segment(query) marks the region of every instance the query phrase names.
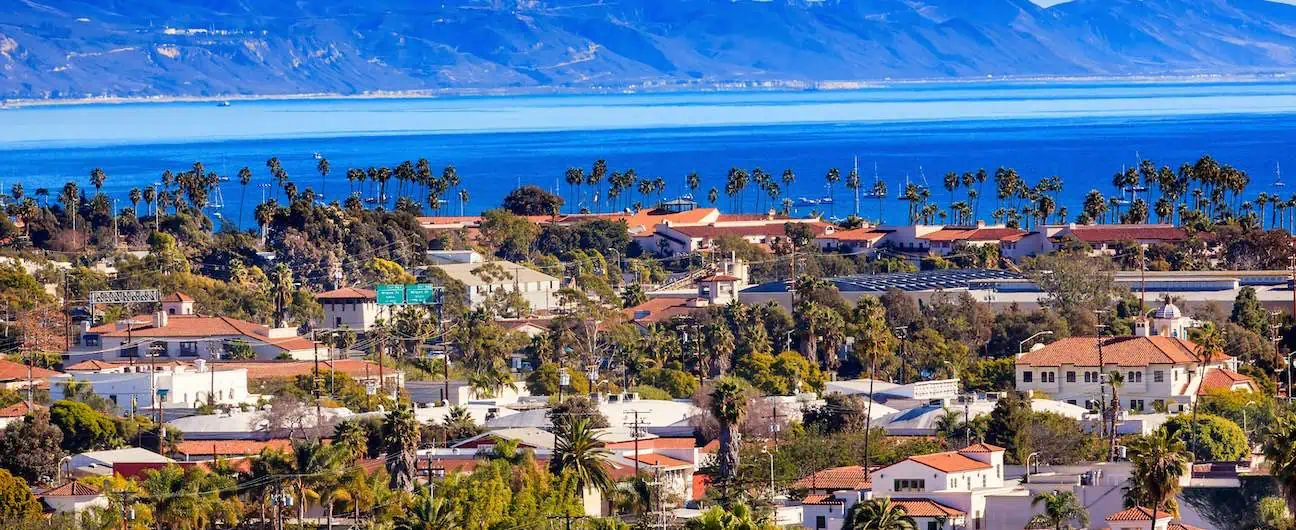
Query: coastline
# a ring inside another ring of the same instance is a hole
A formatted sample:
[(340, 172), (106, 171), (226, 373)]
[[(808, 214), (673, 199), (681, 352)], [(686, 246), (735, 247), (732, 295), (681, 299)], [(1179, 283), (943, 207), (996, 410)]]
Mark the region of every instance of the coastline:
[(0, 99), (0, 110), (29, 108), (110, 105), (283, 101), (432, 99), (437, 98), (636, 94), (848, 91), (880, 89), (896, 86), (987, 85), (999, 83), (1025, 85), (1081, 83), (1170, 84), (1282, 82), (1295, 80), (1296, 76), (1285, 73), (1101, 76), (1012, 76), (973, 78), (935, 78), (823, 81), (775, 80), (770, 81), (697, 84), (633, 84), (603, 87), (561, 87), (549, 86), (529, 88), (454, 88), (399, 91), (377, 91), (358, 93), (331, 93), (241, 94), (205, 96), (115, 96), (57, 99)]

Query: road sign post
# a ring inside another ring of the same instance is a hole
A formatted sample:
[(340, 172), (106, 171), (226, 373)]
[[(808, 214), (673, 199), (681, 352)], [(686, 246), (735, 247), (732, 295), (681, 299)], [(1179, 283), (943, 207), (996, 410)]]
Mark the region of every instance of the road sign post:
[(381, 284), (376, 286), (377, 301), (378, 305), (400, 305), (405, 303), (405, 285), (395, 284)]

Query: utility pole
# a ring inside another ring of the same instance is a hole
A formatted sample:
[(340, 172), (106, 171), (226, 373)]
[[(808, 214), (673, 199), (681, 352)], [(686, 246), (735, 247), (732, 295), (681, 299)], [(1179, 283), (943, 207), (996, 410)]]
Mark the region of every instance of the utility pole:
[(313, 364), (312, 391), (315, 400), (316, 416), (316, 429), (320, 429), (323, 426), (320, 385), (321, 381), (320, 375), (319, 354), (319, 347), (317, 333), (315, 329), (311, 329), (311, 333), (314, 357)]
[(907, 337), (908, 325), (893, 328), (895, 334), (900, 341), (900, 359), (902, 363), (901, 372), (901, 380), (902, 384), (907, 384)]
[(639, 450), (640, 430), (642, 423), (640, 417), (641, 412), (637, 410), (631, 410), (626, 413), (633, 415), (634, 419), (632, 422), (626, 423), (626, 426), (631, 426), (634, 439), (634, 450), (635, 472), (636, 477), (638, 476), (640, 469), (640, 464), (639, 460), (640, 454)]
[(1099, 322), (1096, 327), (1097, 333), (1097, 346), (1099, 370), (1099, 380), (1100, 398), (1099, 403), (1102, 420), (1102, 426), (1100, 430), (1100, 436), (1108, 435), (1108, 419), (1110, 414), (1110, 432), (1113, 441), (1108, 453), (1108, 462), (1114, 457), (1114, 439), (1116, 424), (1116, 412), (1114, 407), (1109, 407), (1105, 400), (1105, 384), (1107, 377), (1103, 347), (1104, 345), (1102, 333), (1107, 329), (1107, 325), (1100, 323), (1107, 312), (1106, 310), (1094, 310), (1095, 314)]

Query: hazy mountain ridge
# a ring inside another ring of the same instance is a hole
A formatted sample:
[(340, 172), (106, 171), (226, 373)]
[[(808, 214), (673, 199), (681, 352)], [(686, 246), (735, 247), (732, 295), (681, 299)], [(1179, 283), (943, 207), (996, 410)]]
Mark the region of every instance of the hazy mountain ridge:
[(330, 93), (451, 89), (552, 87), (601, 88), (648, 82), (701, 83), (806, 80), (874, 80), (888, 78), (959, 78), (1012, 75), (1095, 75), (1237, 73), (1296, 69), (1296, 7), (1257, 0), (1079, 0), (1045, 9), (1024, 0), (778, 0), (770, 2), (715, 0), (467, 0), (427, 6), (415, 0), (281, 2), (277, 0), (17, 0), (0, 4), (0, 98)]

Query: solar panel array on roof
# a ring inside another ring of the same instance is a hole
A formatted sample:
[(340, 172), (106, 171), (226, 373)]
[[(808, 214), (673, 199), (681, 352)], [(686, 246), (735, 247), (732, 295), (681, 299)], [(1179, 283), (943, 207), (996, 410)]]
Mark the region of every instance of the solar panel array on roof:
[[(976, 280), (1021, 279), (1020, 275), (1011, 271), (992, 269), (953, 269), (904, 273), (886, 273), (882, 274), (849, 276), (828, 279), (842, 292), (879, 292), (894, 288), (903, 291), (924, 291), (929, 290), (967, 288), (969, 283)], [(788, 290), (787, 282), (779, 281), (754, 286), (744, 291), (756, 293), (785, 292)]]

